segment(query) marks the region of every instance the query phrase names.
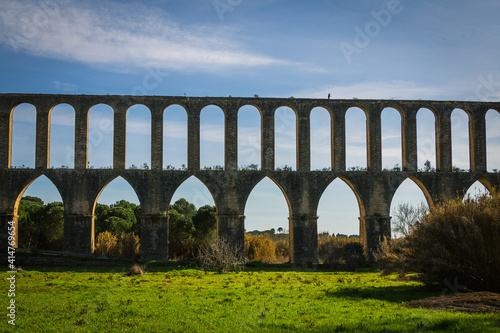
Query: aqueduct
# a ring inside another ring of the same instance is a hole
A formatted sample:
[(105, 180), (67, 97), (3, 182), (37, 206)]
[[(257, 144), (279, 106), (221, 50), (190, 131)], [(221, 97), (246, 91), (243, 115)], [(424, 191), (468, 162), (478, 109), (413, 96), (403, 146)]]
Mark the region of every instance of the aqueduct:
[[(390, 234), (390, 202), (397, 188), (408, 177), (422, 189), (429, 205), (459, 196), (473, 183), (478, 180), (491, 190), (500, 185), (500, 173), (487, 172), (485, 113), (491, 109), (500, 112), (500, 103), (478, 102), (406, 100), (331, 100), (321, 99), (204, 97), (55, 95), (37, 94), (0, 94), (0, 215), (2, 248), (6, 248), (8, 221), (17, 222), (17, 207), (24, 192), (31, 182), (41, 175), (48, 177), (58, 189), (65, 205), (64, 222), (64, 251), (92, 253), (94, 246), (94, 207), (100, 192), (112, 180), (121, 175), (134, 189), (142, 205), (141, 236), (141, 256), (145, 259), (168, 259), (168, 208), (174, 192), (188, 177), (195, 176), (207, 186), (215, 201), (218, 215), (218, 235), (225, 237), (242, 250), (244, 245), (244, 210), (247, 198), (255, 185), (265, 177), (269, 177), (280, 187), (288, 201), (291, 254), (291, 261), (297, 264), (318, 263), (317, 207), (322, 193), (331, 182), (339, 177), (349, 185), (356, 195), (360, 209), (360, 239), (367, 254), (377, 247), (382, 236)], [(126, 114), (128, 109), (135, 104), (144, 104), (151, 111), (151, 170), (126, 169)], [(100, 103), (110, 105), (114, 111), (113, 154), (113, 167), (109, 169), (88, 169), (89, 109)], [(55, 169), (49, 167), (50, 131), (50, 115), (52, 108), (65, 102), (75, 109), (74, 169)], [(163, 170), (163, 111), (171, 105), (180, 105), (187, 111), (188, 161), (186, 170)], [(217, 105), (224, 111), (224, 154), (225, 164), (223, 170), (201, 170), (200, 165), (200, 111), (207, 105)], [(32, 104), (36, 109), (35, 168), (12, 168), (12, 111), (22, 103)], [(245, 105), (255, 106), (261, 112), (261, 170), (238, 170), (238, 135), (237, 118), (238, 110)], [(283, 106), (289, 107), (296, 112), (297, 165), (296, 171), (275, 170), (275, 110)], [(346, 151), (345, 112), (352, 107), (362, 108), (366, 115), (367, 171), (346, 171)], [(314, 107), (322, 107), (330, 113), (331, 125), (331, 171), (311, 171), (310, 114)], [(402, 167), (400, 171), (382, 171), (381, 144), (381, 111), (388, 107), (395, 108), (401, 114)], [(436, 172), (422, 172), (417, 170), (417, 137), (416, 114), (420, 108), (427, 108), (435, 114)], [(451, 112), (456, 108), (464, 109), (469, 118), (470, 172), (452, 172)]]

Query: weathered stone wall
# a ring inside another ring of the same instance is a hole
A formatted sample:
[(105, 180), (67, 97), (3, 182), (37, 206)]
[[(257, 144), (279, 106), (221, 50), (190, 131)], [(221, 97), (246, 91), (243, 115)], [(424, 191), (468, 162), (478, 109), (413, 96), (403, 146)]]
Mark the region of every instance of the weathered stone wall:
[[(331, 182), (339, 177), (349, 185), (356, 195), (360, 209), (360, 237), (367, 254), (377, 247), (382, 236), (390, 234), (390, 203), (397, 188), (407, 178), (414, 180), (426, 196), (429, 205), (461, 195), (474, 181), (479, 180), (490, 189), (500, 186), (500, 175), (486, 171), (486, 152), (485, 115), (490, 108), (500, 112), (500, 103), (440, 101), (338, 100), (263, 98), (204, 98), (149, 96), (102, 96), (68, 95), (0, 94), (0, 246), (5, 249), (7, 221), (17, 221), (17, 206), (23, 192), (32, 181), (42, 174), (47, 176), (59, 191), (65, 205), (64, 246), (65, 251), (89, 253), (93, 251), (94, 234), (93, 221), (94, 207), (100, 192), (113, 179), (120, 176), (129, 182), (136, 192), (142, 206), (142, 227), (141, 254), (144, 259), (167, 259), (168, 247), (168, 207), (175, 191), (189, 176), (195, 176), (207, 186), (213, 196), (218, 211), (218, 236), (224, 236), (243, 251), (244, 241), (244, 209), (248, 196), (257, 183), (265, 177), (270, 177), (282, 190), (288, 202), (292, 261), (298, 264), (313, 264), (318, 262), (317, 241), (317, 209), (322, 193)], [(114, 111), (113, 169), (88, 169), (88, 113), (91, 107), (100, 103), (111, 105)], [(49, 169), (50, 113), (53, 107), (62, 103), (70, 104), (75, 110), (75, 169)], [(188, 165), (185, 171), (162, 170), (163, 134), (163, 111), (172, 104), (179, 104), (185, 108), (188, 118)], [(151, 170), (126, 170), (126, 112), (134, 104), (143, 104), (151, 110)], [(12, 110), (21, 103), (30, 103), (37, 108), (35, 169), (11, 169)], [(200, 170), (200, 112), (206, 106), (212, 104), (222, 108), (225, 119), (225, 170)], [(243, 105), (253, 105), (261, 111), (262, 130), (261, 151), (262, 171), (237, 170), (237, 112)], [(280, 106), (288, 106), (297, 113), (297, 171), (276, 171), (274, 164), (274, 112)], [(332, 152), (331, 171), (310, 171), (310, 112), (315, 107), (325, 107), (331, 114)], [(358, 107), (365, 111), (367, 122), (367, 171), (346, 171), (345, 114), (349, 107)], [(381, 144), (381, 111), (387, 107), (392, 107), (400, 111), (402, 122), (402, 171), (382, 171)], [(421, 108), (429, 108), (436, 115), (436, 150), (437, 172), (417, 172), (416, 113)], [(471, 172), (452, 172), (451, 155), (451, 113), (456, 107), (466, 111), (469, 117), (470, 155)]]

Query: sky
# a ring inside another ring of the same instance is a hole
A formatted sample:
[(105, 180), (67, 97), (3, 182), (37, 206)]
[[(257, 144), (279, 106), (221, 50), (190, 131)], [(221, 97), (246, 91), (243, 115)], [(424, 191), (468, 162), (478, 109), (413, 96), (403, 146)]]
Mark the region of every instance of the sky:
[[(349, 1), (323, 0), (302, 1), (288, 0), (226, 0), (146, 1), (0, 0), (0, 93), (97, 94), (191, 96), (215, 96), (325, 98), (330, 92), (332, 98), (417, 99), (447, 100), (500, 101), (500, 22), (500, 2), (492, 0), (464, 1), (371, 0)], [(320, 200), (318, 230), (333, 233), (359, 234), (359, 211), (353, 192), (340, 180), (334, 180)], [(266, 177), (252, 192), (245, 210), (247, 230), (278, 228), (288, 229), (288, 211), (284, 196), (272, 181)], [(91, 167), (106, 167), (112, 164), (112, 109), (99, 104), (90, 111), (89, 160)], [(127, 113), (127, 166), (150, 164), (150, 115), (144, 106), (134, 106)], [(181, 108), (173, 106), (164, 112), (164, 164), (180, 169), (187, 162), (186, 115)], [(72, 166), (74, 113), (68, 105), (59, 105), (52, 111), (51, 167)], [(201, 163), (206, 166), (223, 165), (223, 112), (215, 107), (207, 107), (201, 114)], [(13, 165), (34, 166), (35, 108), (22, 104), (14, 111)], [(254, 107), (246, 106), (239, 111), (239, 165), (260, 164), (260, 115)], [(295, 167), (295, 119), (291, 109), (281, 108), (276, 112), (276, 167), (287, 165)], [(349, 109), (346, 117), (347, 167), (366, 166), (365, 117), (359, 109)], [(387, 109), (382, 112), (383, 167), (390, 168), (401, 163), (400, 117), (394, 109)], [(328, 115), (325, 110), (317, 109), (311, 115), (312, 169), (330, 167)], [(435, 167), (434, 116), (424, 108), (417, 115), (419, 168), (428, 159)], [(456, 110), (452, 114), (453, 164), (468, 170), (468, 121), (464, 111)], [(500, 168), (500, 114), (490, 110), (486, 115), (489, 170)], [(214, 203), (210, 192), (193, 176), (177, 190), (174, 200), (184, 197), (198, 206)], [(101, 194), (98, 202), (109, 204), (122, 199), (138, 202), (135, 194), (123, 179), (115, 179)], [(392, 206), (402, 202), (419, 203), (424, 200), (422, 193), (410, 179), (397, 190)], [(48, 179), (39, 178), (24, 194), (41, 196), (46, 202), (61, 201)]]

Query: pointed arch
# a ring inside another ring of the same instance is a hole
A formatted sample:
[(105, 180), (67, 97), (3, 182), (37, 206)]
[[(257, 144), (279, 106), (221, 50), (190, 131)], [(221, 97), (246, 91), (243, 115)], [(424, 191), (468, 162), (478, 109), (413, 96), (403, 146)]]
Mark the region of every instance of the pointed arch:
[(101, 189), (97, 195), (93, 205), (95, 210), (95, 205), (99, 202), (109, 205), (113, 204), (119, 199), (128, 201), (135, 204), (140, 205), (140, 200), (135, 190), (131, 184), (127, 180), (121, 176), (115, 176), (108, 181)]
[[(63, 247), (64, 223), (64, 203), (59, 191), (55, 185), (49, 178), (44, 175), (39, 175), (35, 177), (26, 185), (17, 198), (14, 208), (14, 215), (18, 215), (17, 228), (17, 245), (21, 248), (34, 248), (48, 250), (62, 251)], [(22, 202), (23, 197), (28, 201), (27, 197), (37, 198), (42, 199), (40, 203), (34, 200), (29, 200), (30, 204)], [(38, 222), (42, 224), (33, 225)]]
[(163, 117), (163, 154), (164, 168), (169, 169), (186, 169), (188, 159), (187, 157), (188, 145), (187, 122), (187, 112), (185, 108), (177, 103), (169, 106), (164, 110)]
[(23, 103), (18, 105), (13, 109), (11, 117), (12, 117), (11, 166), (15, 168), (35, 168), (36, 124), (36, 109), (34, 105), (27, 103)]
[(396, 191), (395, 191), (391, 200), (390, 210), (392, 218), (391, 221), (391, 225), (392, 233), (396, 232), (395, 236), (401, 236), (396, 227), (398, 220), (397, 216), (401, 215), (402, 205), (409, 205), (417, 210), (425, 209), (429, 209), (430, 204), (429, 203), (430, 195), (423, 190), (423, 184), (413, 178), (406, 178), (398, 187)]
[(151, 112), (149, 108), (142, 104), (135, 104), (128, 109), (126, 115), (126, 158), (127, 168), (149, 168), (151, 165)]
[(50, 144), (49, 153), (50, 168), (74, 168), (74, 162), (75, 130), (75, 110), (71, 105), (64, 103), (55, 106), (51, 109), (49, 117), (50, 126), (49, 139)]
[(110, 105), (100, 103), (93, 106), (89, 109), (88, 117), (89, 121), (88, 146), (88, 164), (89, 168), (112, 168), (113, 164), (113, 140), (114, 112)]
[(452, 111), (451, 116), (452, 147), (452, 165), (455, 170), (464, 170), (468, 171), (470, 168), (470, 156), (469, 133), (469, 116), (467, 112), (463, 109), (456, 108)]
[(346, 111), (345, 120), (346, 151), (346, 170), (353, 170), (361, 168), (366, 170), (367, 164), (367, 142), (366, 115), (365, 111), (358, 107), (351, 107)]
[(399, 167), (401, 171), (402, 165), (402, 145), (401, 116), (400, 111), (391, 107), (383, 109), (381, 113), (381, 123), (382, 165), (383, 169), (391, 170)]
[(243, 105), (238, 111), (238, 163), (240, 169), (248, 168), (261, 170), (261, 140), (262, 142), (261, 127), (262, 117), (258, 108), (251, 105)]
[(491, 109), (486, 113), (485, 119), (486, 123), (486, 138), (487, 170), (490, 171), (499, 172), (500, 168), (500, 131), (498, 130), (500, 127), (500, 111)]
[(469, 199), (473, 200), (481, 196), (486, 195), (491, 195), (491, 193), (487, 186), (484, 184), (488, 184), (486, 180), (482, 179), (474, 182), (467, 190), (464, 195), (463, 199), (464, 201)]
[(213, 105), (208, 105), (202, 109), (200, 113), (200, 168), (224, 168), (224, 154), (225, 150), (224, 143), (225, 122), (224, 117), (224, 111), (219, 106)]
[(362, 204), (359, 197), (351, 184), (344, 177), (338, 177), (333, 180), (323, 192), (319, 201), (317, 212), (318, 218), (318, 233), (327, 232), (332, 235), (338, 234), (353, 235), (360, 235), (360, 226), (359, 219), (362, 214)]
[(297, 116), (295, 110), (287, 106), (281, 106), (275, 110), (275, 114), (274, 118), (275, 122), (275, 169), (282, 168), (290, 168), (297, 171)]
[(332, 135), (331, 131), (332, 127), (332, 120), (330, 112), (325, 107), (316, 107), (311, 110), (310, 117), (310, 131), (311, 139), (310, 137), (311, 165), (311, 170), (326, 170), (331, 168), (332, 160)]
[(202, 180), (195, 176), (191, 176), (185, 180), (178, 186), (173, 195), (170, 204), (171, 205), (178, 200), (182, 198), (186, 199), (189, 202), (194, 204), (198, 208), (207, 205), (215, 206), (217, 208), (216, 200), (210, 190)]
[(422, 108), (418, 110), (416, 117), (417, 125), (417, 166), (419, 170), (426, 171), (433, 171), (436, 167), (436, 145), (435, 130), (436, 118), (434, 113), (429, 108)]

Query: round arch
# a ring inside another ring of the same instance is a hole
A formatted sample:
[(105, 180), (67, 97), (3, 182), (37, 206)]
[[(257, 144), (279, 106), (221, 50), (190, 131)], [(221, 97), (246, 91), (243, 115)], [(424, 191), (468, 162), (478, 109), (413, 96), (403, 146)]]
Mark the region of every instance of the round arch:
[(237, 119), (238, 157), (238, 169), (261, 170), (262, 139), (262, 113), (256, 106), (246, 104), (239, 108), (237, 114)]
[(49, 164), (51, 168), (74, 168), (75, 140), (75, 125), (76, 115), (74, 107), (67, 103), (59, 103), (51, 108), (48, 115), (49, 119)]
[(200, 169), (225, 169), (225, 113), (223, 108), (216, 104), (210, 103), (203, 107), (200, 111)]
[(163, 124), (163, 168), (168, 170), (177, 169), (186, 169), (188, 161), (188, 114), (186, 109), (182, 104), (171, 104), (163, 110), (162, 120)]
[(297, 138), (297, 112), (294, 108), (284, 105), (274, 109), (274, 130), (275, 134), (274, 138), (275, 146), (275, 169), (281, 168), (286, 169), (296, 170), (298, 161), (297, 156), (298, 145)]
[(152, 115), (151, 111), (145, 104), (137, 103), (132, 105), (127, 109), (125, 114), (126, 120), (126, 150), (125, 154), (126, 158), (126, 169), (132, 169), (143, 168), (148, 169), (151, 164), (151, 139), (152, 135), (151, 131)]
[(9, 167), (34, 168), (35, 166), (36, 144), (36, 119), (37, 109), (32, 103), (20, 103), (11, 109), (10, 119), (12, 125), (10, 133), (9, 144), (10, 146)]

